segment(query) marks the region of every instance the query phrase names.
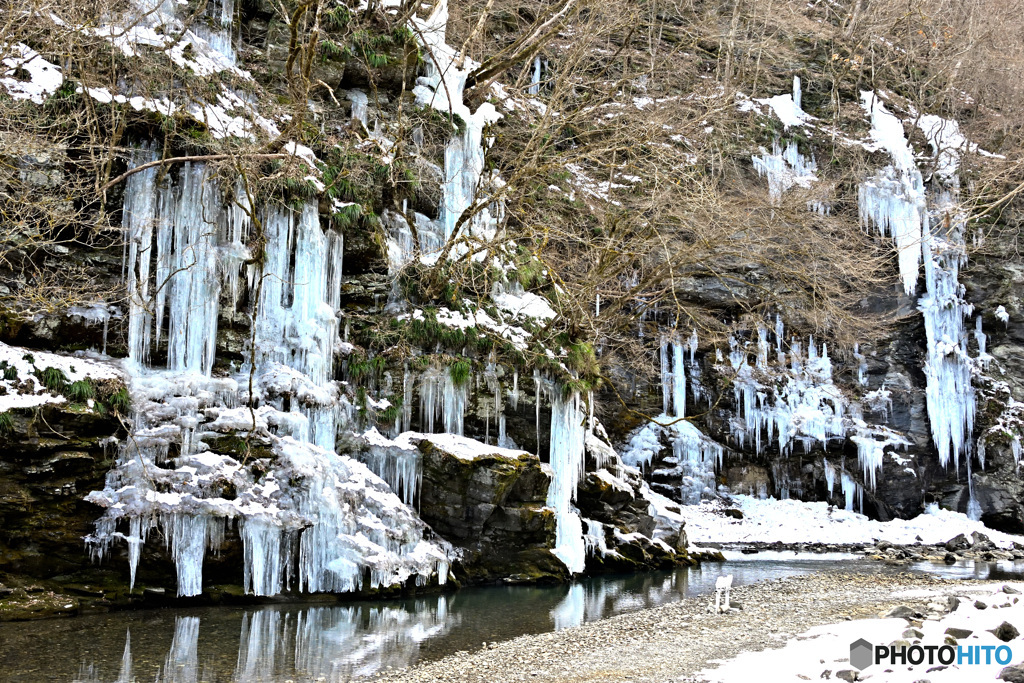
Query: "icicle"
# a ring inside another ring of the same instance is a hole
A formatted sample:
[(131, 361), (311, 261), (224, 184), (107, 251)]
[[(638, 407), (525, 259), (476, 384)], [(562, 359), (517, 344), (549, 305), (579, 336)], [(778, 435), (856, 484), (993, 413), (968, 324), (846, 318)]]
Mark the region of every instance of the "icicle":
[(856, 483), (849, 474), (844, 471), (841, 474), (841, 486), (845, 501), (845, 509), (848, 511), (854, 511), (854, 501), (856, 497), (858, 487)]
[(672, 403), (675, 417), (680, 418), (685, 417), (686, 385), (686, 379), (684, 361), (684, 346), (678, 342), (672, 342), (672, 348), (673, 352), (672, 363)]
[(982, 513), (981, 507), (975, 496), (973, 482), (971, 459), (969, 456), (967, 459), (967, 478), (969, 498), (968, 500), (967, 513), (968, 518), (975, 521), (980, 521)]
[(662, 386), (663, 402), (663, 413), (669, 414), (670, 410), (672, 394), (672, 375), (669, 357), (669, 349), (670, 343), (663, 337), (660, 348), (660, 355)]
[(967, 356), (964, 320), (971, 312), (971, 307), (963, 299), (963, 286), (958, 283), (958, 269), (964, 263), (962, 217), (954, 214), (947, 197), (938, 205), (944, 221), (948, 221), (945, 235), (932, 234), (929, 223), (925, 221), (925, 276), (927, 291), (917, 304), (924, 317), (928, 354), (924, 369), (927, 382), (926, 399), (932, 434), (941, 465), (945, 467), (952, 455), (954, 467), (958, 467), (960, 453), (967, 448), (973, 431), (976, 402), (972, 379), (972, 363)]
[(829, 463), (827, 459), (823, 459), (824, 469), (824, 473), (828, 494), (831, 498), (834, 488), (836, 471), (834, 467)]
[(871, 118), (873, 137), (884, 146), (891, 156), (894, 163), (860, 185), (858, 202), (861, 221), (865, 228), (874, 225), (880, 234), (891, 236), (897, 247), (900, 273), (906, 294), (911, 295), (916, 292), (919, 265), (922, 257), (923, 225), (926, 220), (926, 206), (923, 179), (905, 137), (902, 122), (887, 110), (874, 93), (862, 92), (862, 101)]
[(538, 54), (534, 59), (531, 75), (531, 83), (527, 90), (528, 94), (535, 96), (539, 94), (542, 69), (541, 58)]
[(583, 474), (584, 458), (584, 418), (581, 410), (579, 393), (575, 393), (565, 398), (562, 386), (557, 384), (553, 387), (550, 444), (550, 462), (553, 472), (546, 503), (556, 510), (556, 543), (553, 552), (573, 574), (580, 573), (584, 570), (586, 551), (583, 535), (581, 518), (572, 503), (575, 498), (577, 486)]

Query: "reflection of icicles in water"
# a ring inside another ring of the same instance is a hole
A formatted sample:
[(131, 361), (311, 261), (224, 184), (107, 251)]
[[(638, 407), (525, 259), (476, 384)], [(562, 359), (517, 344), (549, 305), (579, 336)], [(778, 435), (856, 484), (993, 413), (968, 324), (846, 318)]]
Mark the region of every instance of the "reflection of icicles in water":
[(161, 679), (162, 683), (197, 683), (199, 674), (198, 665), (198, 642), (200, 622), (200, 617), (176, 617), (174, 637), (166, 658), (163, 673)]
[[(293, 623), (295, 668), (306, 673), (310, 680), (344, 681), (370, 675), (389, 668), (403, 668), (415, 662), (422, 644), (443, 634), (459, 622), (449, 614), (446, 596), (439, 596), (435, 607), (429, 609), (427, 600), (415, 601), (412, 610), (390, 607), (314, 607), (302, 612), (297, 620), (284, 624), (284, 633), (270, 634), (279, 639), (290, 634)], [(259, 649), (251, 651), (258, 657)]]
[(585, 587), (578, 583), (573, 583), (565, 597), (551, 612), (551, 616), (554, 622), (555, 630), (559, 630), (580, 625), (584, 622), (585, 614)]
[(281, 612), (277, 610), (266, 609), (253, 612), (247, 612), (243, 615), (237, 664), (234, 674), (236, 681), (268, 681), (274, 679), (281, 658), (285, 657), (285, 648), (290, 645), (288, 635), (282, 623)]

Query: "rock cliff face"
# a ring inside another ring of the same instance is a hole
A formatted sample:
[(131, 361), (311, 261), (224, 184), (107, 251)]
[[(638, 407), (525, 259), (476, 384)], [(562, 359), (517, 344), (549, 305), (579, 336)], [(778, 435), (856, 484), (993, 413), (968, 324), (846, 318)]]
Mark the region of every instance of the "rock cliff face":
[[(762, 74), (760, 58), (740, 69), (735, 35), (678, 53), (682, 26), (701, 34), (714, 21), (677, 7), (602, 17), (569, 2), (564, 9), (499, 7), (478, 18), (443, 2), (289, 7), (220, 1), (191, 6), (68, 7), (66, 17), (34, 19), (1, 40), (0, 92), (4, 222), (0, 284), (0, 618), (174, 600), (260, 599), (302, 593), (385, 594), (480, 582), (561, 581), (585, 572), (640, 570), (690, 562), (681, 507), (730, 493), (828, 501), (881, 519), (915, 516), (932, 503), (979, 517), (994, 528), (1024, 532), (1024, 492), (1017, 476), (1024, 421), (1024, 329), (1015, 194), (979, 211), (1017, 149), (979, 124), (992, 113), (963, 99), (939, 116), (892, 72), (893, 85), (867, 91), (858, 63), (823, 54), (818, 43), (853, 40), (812, 6), (793, 9), (806, 21), (768, 31), (782, 55)], [(638, 40), (630, 22), (650, 20), (651, 39)], [(595, 77), (593, 54), (610, 61)]]

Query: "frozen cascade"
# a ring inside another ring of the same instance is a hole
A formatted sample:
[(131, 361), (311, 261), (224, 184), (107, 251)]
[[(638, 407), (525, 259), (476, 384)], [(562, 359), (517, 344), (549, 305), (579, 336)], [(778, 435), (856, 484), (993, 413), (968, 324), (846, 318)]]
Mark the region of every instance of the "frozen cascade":
[[(151, 168), (136, 174), (129, 179), (125, 195), (124, 221), (127, 241), (127, 286), (130, 298), (129, 357), (135, 363), (148, 364), (153, 349), (160, 347), (166, 335), (167, 370), (210, 374), (214, 360), (220, 280), (217, 276), (217, 241), (219, 222), (225, 231), (235, 227), (228, 222), (239, 220), (233, 212), (224, 210), (217, 184), (208, 178), (205, 165), (185, 163), (175, 183), (168, 178), (157, 185), (158, 168)], [(135, 158), (140, 164), (157, 158), (154, 151), (140, 149)]]
[(686, 390), (686, 378), (684, 358), (685, 345), (679, 341), (669, 341), (666, 337), (662, 342), (660, 353), (663, 397), (663, 413), (668, 414), (672, 411), (677, 418), (685, 417)]
[(873, 92), (862, 92), (862, 105), (871, 118), (873, 141), (888, 152), (893, 163), (860, 186), (859, 204), (862, 221), (892, 236), (899, 252), (900, 272), (907, 294), (915, 293), (920, 260), (924, 261), (926, 291), (917, 304), (923, 315), (927, 339), (926, 380), (926, 399), (933, 440), (943, 467), (952, 459), (957, 468), (961, 451), (969, 454), (974, 424), (976, 400), (971, 378), (975, 365), (985, 366), (988, 361), (984, 334), (978, 329), (979, 359), (971, 359), (968, 354), (964, 320), (973, 313), (973, 308), (964, 298), (964, 288), (958, 281), (959, 269), (966, 263), (965, 240), (965, 218), (957, 207), (959, 152), (970, 147), (960, 133), (957, 125), (929, 115), (920, 117), (919, 125), (928, 137), (936, 157), (937, 171), (932, 177), (930, 210), (922, 176), (905, 136), (902, 122), (886, 109)]
[[(500, 115), (490, 102), (483, 102), (474, 113), (463, 101), (466, 77), (479, 65), (446, 43), (446, 27), (448, 16), (447, 0), (440, 0), (426, 20), (412, 19), (432, 58), (426, 61), (426, 75), (419, 78), (413, 90), (419, 104), (459, 116), (466, 124), (463, 132), (452, 137), (445, 149), (445, 177), (439, 221), (442, 228), (439, 232), (445, 242), (450, 240), (464, 212), (472, 206), (477, 198), (477, 189), (483, 175), (485, 150), (483, 133), (485, 126), (499, 119)], [(492, 208), (500, 214), (499, 205), (482, 209), (474, 215), (471, 230), (493, 231)]]
[(926, 200), (922, 176), (904, 134), (902, 122), (887, 110), (875, 93), (866, 91), (862, 94), (862, 105), (869, 114), (872, 126), (871, 135), (874, 141), (889, 152), (893, 163), (859, 185), (858, 203), (861, 222), (866, 227), (873, 225), (880, 234), (891, 236), (897, 248), (901, 280), (908, 295), (913, 295), (917, 289), (918, 271), (922, 256), (922, 230), (926, 217)]
[(578, 484), (583, 474), (585, 429), (581, 398), (577, 392), (564, 397), (562, 385), (554, 384), (551, 398), (550, 463), (553, 472), (547, 498), (547, 505), (555, 509), (556, 515), (556, 543), (553, 552), (573, 574), (581, 573), (585, 568), (586, 548), (581, 519), (577, 510), (573, 505)]
[(662, 450), (663, 439), (672, 444), (675, 470), (660, 472), (678, 477), (680, 482), (679, 498), (685, 504), (698, 504), (700, 500), (715, 497), (715, 473), (722, 465), (724, 452), (723, 447), (705, 435), (692, 423), (663, 414), (633, 433), (622, 450), (621, 459), (626, 465), (646, 471), (650, 469), (654, 456)]
[[(783, 146), (779, 140), (775, 140), (771, 153), (761, 147), (761, 155), (752, 157), (753, 166), (760, 177), (767, 177), (769, 185), (769, 198), (773, 204), (778, 204), (786, 191), (794, 187), (809, 189), (817, 179), (816, 173), (817, 167), (813, 155), (809, 159), (799, 152), (796, 142), (790, 141)], [(818, 201), (808, 202), (807, 208), (816, 213), (827, 214), (831, 211), (828, 206)]]
[[(249, 211), (237, 211), (200, 164), (169, 174), (158, 188), (155, 172), (134, 173), (126, 192), (125, 229), (129, 236), (125, 269), (132, 293), (129, 370), (133, 400), (133, 437), (126, 442), (103, 490), (90, 493), (87, 499), (106, 508), (88, 541), (100, 560), (113, 541), (127, 541), (132, 582), (149, 529), (161, 527), (177, 568), (179, 596), (200, 594), (204, 553), (219, 548), (229, 522), (236, 521), (244, 547), (244, 580), (251, 593), (271, 596), (295, 585), (305, 591), (348, 591), (362, 588), (365, 575), (373, 588), (403, 582), (413, 576), (422, 584), (436, 572), (440, 583), (446, 580), (450, 547), (423, 541), (424, 523), (376, 476), (358, 461), (332, 453), (337, 427), (345, 421), (348, 404), (331, 378), (337, 336), (342, 247), (340, 235), (321, 229), (315, 203), (293, 212), (276, 206), (259, 209), (267, 247), (262, 269), (254, 264), (238, 287), (249, 286), (249, 301), (258, 301), (254, 324), (255, 349), (236, 377), (211, 377), (218, 301), (222, 282), (241, 268)], [(208, 453), (203, 438), (237, 434), (274, 453), (263, 472), (254, 470), (229, 457)], [(171, 346), (166, 369), (150, 367), (149, 358), (166, 337)], [(226, 487), (239, 492), (233, 501), (220, 496)], [(176, 459), (168, 460), (172, 443), (178, 444)], [(239, 258), (215, 258), (228, 252)]]
[[(730, 423), (731, 437), (761, 453), (773, 441), (777, 441), (780, 452), (785, 457), (792, 453), (793, 443), (798, 441), (806, 453), (817, 443), (826, 449), (833, 439), (850, 439), (858, 447), (858, 461), (862, 468), (865, 481), (873, 491), (887, 448), (907, 448), (909, 441), (900, 434), (884, 426), (870, 425), (863, 420), (861, 404), (848, 402), (832, 379), (832, 365), (825, 344), (819, 351), (812, 337), (808, 340), (806, 356), (802, 344), (792, 340), (788, 354), (789, 367), (773, 367), (768, 364), (769, 344), (767, 330), (758, 328), (756, 367), (751, 368), (746, 352), (733, 339), (729, 360), (736, 373), (733, 383), (735, 400), (739, 413)], [(777, 318), (775, 331), (777, 352), (781, 361), (788, 357), (781, 349), (782, 322)], [(882, 400), (883, 389), (866, 396), (865, 401)], [(759, 376), (766, 375), (774, 379), (765, 386), (755, 376), (755, 368)], [(830, 476), (826, 465), (826, 477)]]
[(927, 340), (927, 358), (924, 370), (927, 382), (926, 399), (933, 440), (938, 452), (940, 464), (945, 467), (952, 456), (954, 467), (958, 467), (960, 454), (969, 448), (973, 431), (976, 400), (971, 378), (973, 363), (967, 352), (967, 336), (963, 320), (973, 312), (973, 306), (964, 300), (964, 287), (958, 281), (959, 268), (967, 261), (964, 246), (964, 219), (957, 212), (949, 195), (945, 194), (936, 201), (936, 232), (932, 231), (929, 221), (925, 223), (926, 238), (924, 242), (926, 292), (917, 305), (923, 315)]
[[(846, 437), (847, 428), (844, 418), (845, 400), (841, 392), (832, 381), (832, 365), (824, 344), (819, 355), (812, 338), (808, 344), (807, 357), (803, 357), (800, 344), (793, 343), (789, 354), (791, 369), (783, 374), (781, 387), (777, 383), (770, 389), (762, 386), (755, 378), (745, 352), (735, 348), (730, 355), (730, 360), (736, 370), (734, 382), (734, 397), (741, 414), (732, 420), (731, 429), (733, 437), (745, 445), (752, 445), (757, 453), (763, 452), (765, 443), (761, 437), (766, 436), (769, 442), (777, 437), (782, 455), (791, 454), (793, 440), (800, 440), (806, 449), (816, 442), (827, 446), (829, 439)], [(760, 336), (758, 362), (767, 357), (767, 338)], [(769, 402), (769, 390), (774, 401)], [(766, 365), (758, 370), (767, 371)]]

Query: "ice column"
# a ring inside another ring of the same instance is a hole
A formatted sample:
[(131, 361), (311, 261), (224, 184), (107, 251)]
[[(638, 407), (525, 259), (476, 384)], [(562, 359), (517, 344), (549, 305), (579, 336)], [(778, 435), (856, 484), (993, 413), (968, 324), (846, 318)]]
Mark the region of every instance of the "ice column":
[(923, 315), (927, 341), (927, 356), (925, 371), (927, 381), (926, 398), (933, 439), (941, 465), (946, 466), (952, 454), (954, 466), (958, 466), (960, 453), (968, 448), (973, 429), (976, 401), (971, 379), (972, 362), (967, 353), (967, 337), (964, 327), (964, 318), (971, 314), (973, 307), (964, 300), (964, 287), (958, 281), (959, 268), (965, 261), (963, 235), (964, 225), (949, 197), (945, 196), (938, 201), (936, 228), (934, 232), (929, 224), (925, 223), (926, 239), (924, 243), (926, 293), (917, 304)]
[(581, 518), (573, 504), (578, 484), (582, 477), (584, 465), (584, 417), (579, 394), (575, 392), (567, 397), (563, 394), (563, 387), (556, 384), (553, 389), (550, 440), (550, 464), (553, 471), (552, 480), (548, 490), (547, 505), (555, 509), (557, 526), (554, 554), (565, 564), (572, 574), (581, 573), (585, 565), (586, 549)]

